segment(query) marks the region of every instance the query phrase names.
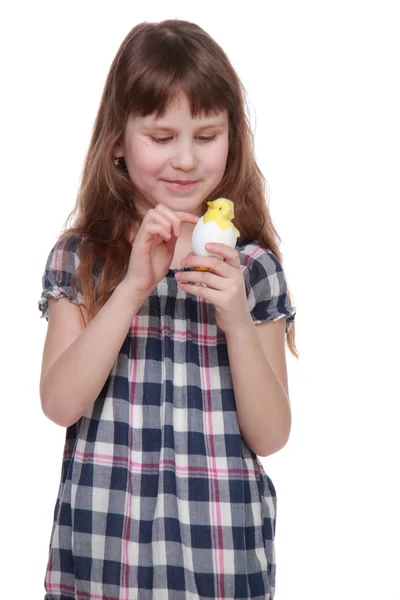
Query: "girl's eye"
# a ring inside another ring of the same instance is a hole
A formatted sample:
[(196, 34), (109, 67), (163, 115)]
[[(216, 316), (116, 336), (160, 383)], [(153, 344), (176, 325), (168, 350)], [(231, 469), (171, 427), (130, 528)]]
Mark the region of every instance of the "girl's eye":
[(154, 142), (162, 144), (167, 143), (167, 142), (172, 140), (173, 139), (172, 136), (166, 137), (157, 137), (151, 136), (151, 138)]
[[(151, 136), (151, 139), (155, 142), (161, 144), (165, 144), (172, 140), (173, 140), (173, 136), (161, 137)], [(209, 136), (197, 136), (198, 141), (204, 143), (212, 141), (216, 138), (216, 134)]]
[(198, 138), (197, 139), (202, 142), (207, 142), (212, 141), (216, 138), (216, 134), (209, 136), (198, 136)]

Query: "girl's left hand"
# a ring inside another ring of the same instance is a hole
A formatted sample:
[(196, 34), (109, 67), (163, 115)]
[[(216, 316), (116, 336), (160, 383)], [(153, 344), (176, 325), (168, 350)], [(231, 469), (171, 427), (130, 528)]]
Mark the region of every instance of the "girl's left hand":
[[(226, 333), (243, 326), (248, 326), (252, 321), (247, 302), (244, 280), (240, 267), (240, 260), (238, 251), (222, 243), (208, 243), (205, 248), (210, 252), (214, 252), (226, 260), (213, 256), (197, 256), (191, 253), (181, 261), (182, 266), (189, 268), (204, 267), (211, 268), (213, 271), (197, 271), (179, 272), (174, 275), (179, 284), (180, 288), (188, 293), (195, 295), (211, 303), (215, 308), (217, 325)], [(194, 284), (205, 284), (206, 286)]]

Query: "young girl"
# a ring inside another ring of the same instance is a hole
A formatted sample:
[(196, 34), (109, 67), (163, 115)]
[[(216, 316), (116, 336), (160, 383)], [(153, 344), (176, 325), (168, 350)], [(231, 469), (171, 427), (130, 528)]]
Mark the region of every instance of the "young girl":
[[(274, 228), (266, 204), (262, 176), (254, 160), (241, 83), (222, 49), (198, 26), (181, 20), (137, 25), (123, 41), (109, 72), (86, 159), (73, 225), (58, 240), (47, 261), (39, 307), (49, 323), (43, 356), (40, 392), (43, 411), (51, 420), (67, 428), (62, 474), (55, 511), (45, 583), (47, 600), (216, 599), (273, 599), (275, 586), (274, 542), (276, 507), (275, 489), (257, 456), (268, 456), (285, 446), (291, 428), (284, 340), (295, 356), (294, 317)], [(236, 249), (220, 244), (207, 247), (222, 257), (195, 257), (190, 251), (191, 232), (210, 200), (223, 196), (235, 201), (235, 223), (242, 234)], [(199, 265), (212, 269), (208, 273), (194, 270)]]

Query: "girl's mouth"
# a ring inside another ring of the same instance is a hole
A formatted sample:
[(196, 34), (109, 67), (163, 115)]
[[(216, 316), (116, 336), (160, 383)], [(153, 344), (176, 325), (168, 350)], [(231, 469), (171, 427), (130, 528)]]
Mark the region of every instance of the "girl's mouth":
[(169, 188), (175, 190), (181, 190), (188, 191), (192, 189), (196, 186), (197, 182), (198, 181), (190, 180), (163, 180), (164, 184)]

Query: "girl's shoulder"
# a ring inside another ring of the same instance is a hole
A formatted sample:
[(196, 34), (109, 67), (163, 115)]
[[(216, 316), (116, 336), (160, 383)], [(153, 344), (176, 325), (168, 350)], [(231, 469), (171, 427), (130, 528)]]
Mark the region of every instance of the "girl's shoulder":
[(281, 262), (272, 251), (255, 241), (250, 243), (236, 246), (240, 256), (241, 267), (245, 284), (249, 307), (253, 320), (257, 323), (272, 320), (286, 319), (286, 333), (289, 332), (296, 313), (296, 308), (290, 304), (286, 276)]
[(284, 270), (280, 261), (271, 250), (263, 246), (257, 241), (244, 244), (238, 244), (236, 247), (239, 253), (242, 270), (247, 271), (260, 270), (264, 270), (270, 273)]
[(74, 272), (79, 264), (80, 248), (82, 237), (74, 233), (73, 234), (61, 235), (51, 248), (47, 257), (45, 269), (46, 272), (53, 271), (61, 271)]
[(55, 251), (56, 252), (60, 251), (65, 252), (76, 253), (79, 257), (79, 250), (83, 237), (76, 233), (70, 233), (66, 234), (62, 234), (57, 240), (52, 247), (51, 252)]
[(42, 291), (38, 305), (43, 317), (48, 318), (48, 297), (58, 298), (64, 296), (78, 304), (82, 302), (81, 288), (79, 278), (75, 276), (79, 263), (79, 249), (82, 237), (76, 235), (62, 235), (53, 245), (47, 257), (42, 278)]

